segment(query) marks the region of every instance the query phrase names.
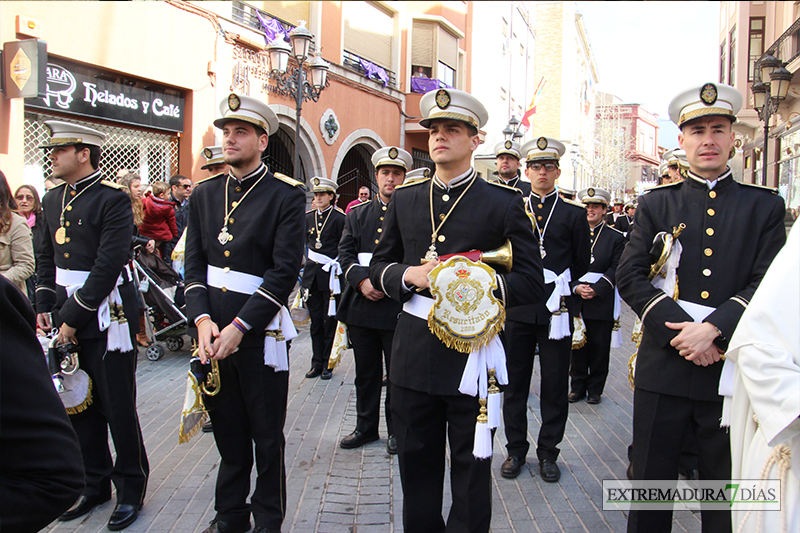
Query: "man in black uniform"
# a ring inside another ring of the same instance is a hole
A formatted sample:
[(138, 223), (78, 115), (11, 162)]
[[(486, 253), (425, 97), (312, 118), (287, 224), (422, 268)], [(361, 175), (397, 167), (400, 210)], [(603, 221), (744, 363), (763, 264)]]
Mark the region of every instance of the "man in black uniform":
[[(617, 270), (618, 288), (623, 298), (642, 319), (644, 326), (636, 364), (633, 425), (633, 476), (635, 480), (677, 479), (681, 445), (689, 433), (697, 438), (701, 480), (729, 480), (731, 475), (730, 443), (726, 431), (720, 428), (723, 389), (721, 356), (750, 299), (771, 262), (785, 241), (783, 222), (784, 202), (773, 190), (735, 182), (727, 163), (734, 139), (732, 124), (743, 100), (741, 94), (733, 87), (711, 83), (687, 90), (675, 97), (669, 107), (670, 118), (681, 128), (680, 145), (686, 151), (690, 165), (688, 180), (651, 189), (639, 199), (634, 228)], [(677, 239), (682, 248), (679, 267), (667, 273), (667, 280), (677, 279), (675, 286), (664, 291), (647, 281), (653, 259), (650, 253), (655, 241), (661, 241), (664, 232), (672, 234), (675, 228), (683, 228)], [(672, 512), (631, 510), (627, 531), (669, 531)], [(704, 531), (731, 531), (731, 512), (701, 510)]]
[(312, 180), (316, 207), (306, 213), (306, 229), (307, 259), (303, 273), (301, 286), (308, 294), (306, 303), (311, 321), (310, 332), (312, 343), (312, 353), (311, 368), (306, 374), (306, 378), (315, 378), (319, 376), (324, 380), (332, 379), (332, 371), (328, 366), (336, 329), (336, 307), (340, 297), (340, 281), (341, 267), (338, 261), (338, 247), (345, 224), (345, 213), (335, 205), (337, 184), (332, 180), (315, 176)]
[(523, 196), (526, 197), (531, 193), (531, 186), (530, 182), (522, 180), (520, 176), (520, 165), (521, 153), (519, 144), (510, 140), (503, 141), (495, 146), (497, 175), (492, 181), (518, 189), (522, 192)]
[(624, 201), (617, 199), (613, 202), (612, 211), (606, 215), (605, 221), (607, 225), (616, 227), (615, 225), (616, 221), (620, 216), (624, 216), (623, 211)]
[(589, 231), (584, 207), (558, 197), (555, 182), (560, 175), (559, 160), (566, 150), (562, 142), (545, 137), (525, 143), (522, 150), (526, 155), (526, 175), (531, 182), (532, 192), (526, 200), (526, 208), (533, 223), (534, 232), (540, 241), (538, 253), (542, 260), (546, 285), (543, 299), (508, 309), (505, 336), (510, 383), (505, 389), (503, 408), (508, 455), (500, 470), (504, 478), (516, 478), (525, 463), (529, 445), (527, 438), (527, 402), (533, 368), (534, 352), (538, 344), (541, 370), (541, 411), (542, 423), (538, 439), (537, 453), (542, 479), (553, 483), (560, 479), (560, 471), (556, 462), (559, 452), (557, 445), (562, 440), (568, 415), (569, 359), (571, 348), (572, 318), (576, 312), (569, 283), (584, 275), (589, 267), (590, 253)]
[[(43, 197), (43, 230), (36, 248), (38, 285), (36, 293), (37, 323), (43, 330), (59, 327), (58, 342), (80, 344), (79, 362), (92, 381), (91, 402), (83, 411), (71, 415), (70, 419), (80, 440), (86, 478), (86, 488), (76, 504), (61, 516), (60, 520), (71, 520), (84, 515), (97, 505), (110, 500), (112, 480), (117, 490), (117, 503), (107, 526), (112, 530), (122, 529), (136, 521), (145, 496), (149, 468), (136, 409), (136, 351), (127, 337), (138, 332), (136, 293), (128, 265), (133, 221), (129, 197), (116, 184), (103, 180), (98, 168), (104, 134), (83, 126), (57, 121), (47, 121), (53, 139), (42, 148), (52, 149), (50, 155), (54, 176), (65, 180)], [(116, 459), (113, 463), (108, 444), (109, 428), (114, 443)]]
[[(270, 134), (278, 130), (277, 116), (266, 104), (254, 98), (232, 94), (220, 104), (222, 117), (213, 123), (222, 130), (223, 153), (231, 171), (199, 182), (191, 198), (186, 244), (186, 297), (188, 318), (197, 325), (199, 357), (218, 361), (221, 383), (218, 395), (206, 397), (221, 460), (216, 487), (215, 501), (216, 517), (204, 533), (244, 533), (250, 529), (250, 513), (255, 519), (255, 532), (279, 531), (285, 514), (286, 501), (283, 433), (288, 390), (288, 358), (286, 342), (295, 332), (285, 305), (296, 282), (302, 257), (305, 195), (302, 184), (283, 175), (272, 174), (260, 160)], [(257, 464), (257, 482), (248, 504), (254, 444)]]
[[(347, 283), (336, 318), (347, 325), (356, 363), (357, 424), (355, 431), (343, 439), (339, 445), (343, 448), (355, 448), (379, 438), (378, 431), (383, 370), (384, 360), (388, 375), (390, 371), (392, 342), (398, 315), (402, 311), (400, 302), (385, 297), (384, 293), (374, 288), (369, 278), (369, 261), (383, 231), (382, 226), (389, 203), (396, 187), (402, 185), (407, 170), (413, 163), (412, 155), (397, 147), (386, 147), (376, 151), (372, 158), (379, 193), (374, 199), (355, 206), (347, 216), (338, 251)], [(387, 388), (385, 403), (385, 413), (388, 433), (387, 450), (389, 454), (397, 454), (397, 444), (394, 436), (390, 405), (391, 389)]]
[[(459, 385), (468, 355), (447, 347), (428, 329), (427, 312), (433, 304), (427, 275), (438, 263), (436, 256), (473, 250), (493, 251), (510, 239), (514, 255), (512, 272), (497, 276), (499, 288), (493, 294), (506, 306), (537, 301), (542, 295), (543, 281), (535, 241), (518, 190), (480, 180), (471, 166), (471, 155), (479, 145), (478, 129), (489, 119), (483, 104), (467, 93), (452, 89), (438, 89), (421, 97), (422, 126), (429, 128), (429, 150), (436, 165), (436, 175), (397, 189), (387, 210), (381, 238), (370, 265), (371, 284), (396, 301), (405, 302), (394, 336), (390, 377), (392, 416), (397, 443), (404, 502), (404, 530), (418, 532), (463, 531), (488, 532), (491, 520), (491, 461), (476, 459), (472, 454), (480, 405), (477, 398), (459, 393)], [(445, 440), (449, 440), (453, 500), (446, 526), (441, 513), (445, 467)]]
[(623, 233), (626, 242), (628, 242), (630, 238), (630, 233), (635, 222), (635, 218), (636, 205), (632, 202), (628, 202), (624, 208), (624, 214), (617, 219), (614, 225), (615, 229)]
[(572, 403), (579, 401), (588, 395), (587, 403), (599, 404), (608, 373), (613, 329), (620, 312), (619, 294), (616, 288), (616, 271), (625, 243), (621, 233), (603, 222), (603, 217), (610, 199), (610, 193), (601, 188), (587, 188), (578, 193), (582, 202), (586, 205), (587, 219), (590, 229), (590, 261), (589, 270), (581, 279), (572, 281), (573, 291), (580, 299), (580, 312), (585, 326), (586, 343), (581, 349), (571, 351), (570, 375), (571, 379), (571, 392), (568, 399)]

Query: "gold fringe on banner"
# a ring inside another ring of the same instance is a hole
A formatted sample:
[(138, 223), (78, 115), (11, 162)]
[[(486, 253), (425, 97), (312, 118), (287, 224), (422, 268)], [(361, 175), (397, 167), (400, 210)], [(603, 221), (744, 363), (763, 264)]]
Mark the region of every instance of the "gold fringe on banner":
[(445, 324), (436, 319), (432, 309), (428, 316), (428, 326), (430, 331), (447, 347), (466, 354), (476, 351), (485, 346), (497, 335), (502, 331), (505, 322), (506, 314), (503, 306), (499, 304), (499, 312), (493, 323), (485, 330), (477, 335), (474, 339), (470, 340), (455, 336), (448, 330)]
[(573, 325), (572, 348), (574, 350), (580, 349), (586, 345), (587, 341), (586, 328), (581, 316), (575, 316), (573, 319)]
[(92, 394), (93, 390), (93, 383), (91, 379), (87, 375), (88, 383), (88, 387), (86, 399), (80, 404), (74, 407), (66, 408), (66, 413), (69, 415), (74, 415), (82, 412), (86, 410), (93, 402)]

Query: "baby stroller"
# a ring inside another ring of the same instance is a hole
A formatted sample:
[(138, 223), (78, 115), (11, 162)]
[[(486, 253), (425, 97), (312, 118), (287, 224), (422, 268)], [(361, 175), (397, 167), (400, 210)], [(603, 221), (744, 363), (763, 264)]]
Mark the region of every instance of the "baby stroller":
[(173, 352), (181, 349), (185, 343), (183, 337), (187, 328), (187, 321), (183, 299), (183, 287), (179, 276), (168, 263), (156, 255), (140, 252), (133, 261), (135, 282), (141, 296), (145, 319), (145, 333), (151, 344), (146, 351), (147, 358), (151, 361), (157, 361), (166, 353), (159, 341), (165, 342), (167, 348)]

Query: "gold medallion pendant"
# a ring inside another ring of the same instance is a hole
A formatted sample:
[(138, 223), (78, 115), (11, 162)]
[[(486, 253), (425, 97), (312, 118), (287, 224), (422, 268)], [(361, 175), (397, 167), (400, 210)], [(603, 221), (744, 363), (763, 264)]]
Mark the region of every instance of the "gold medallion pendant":
[(61, 226), (56, 231), (54, 236), (55, 242), (59, 245), (64, 245), (66, 242), (66, 231), (65, 227)]

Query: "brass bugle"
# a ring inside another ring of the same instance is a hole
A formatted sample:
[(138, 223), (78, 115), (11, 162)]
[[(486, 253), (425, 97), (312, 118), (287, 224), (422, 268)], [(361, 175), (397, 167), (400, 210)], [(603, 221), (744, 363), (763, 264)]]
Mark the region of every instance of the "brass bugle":
[[(218, 361), (214, 359), (211, 359), (211, 372), (208, 373), (205, 380), (199, 384), (201, 391), (208, 396), (215, 396), (221, 391), (221, 381)], [(197, 348), (192, 353), (192, 357), (199, 357), (200, 350)]]
[(495, 249), (485, 252), (474, 250), (464, 253), (450, 254), (439, 257), (439, 261), (443, 262), (454, 256), (463, 256), (473, 261), (480, 261), (494, 266), (506, 273), (511, 271), (513, 263), (513, 255), (512, 246), (509, 239), (503, 245)]

